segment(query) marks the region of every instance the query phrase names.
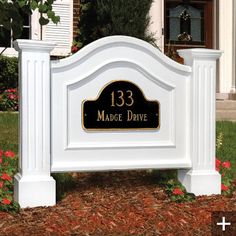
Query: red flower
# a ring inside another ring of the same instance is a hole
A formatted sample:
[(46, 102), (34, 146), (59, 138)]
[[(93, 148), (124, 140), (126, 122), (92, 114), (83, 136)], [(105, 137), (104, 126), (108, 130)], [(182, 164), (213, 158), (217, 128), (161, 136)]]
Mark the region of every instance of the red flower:
[(9, 99), (13, 100), (17, 97), (13, 94), (9, 94), (8, 97)]
[(221, 161), (220, 160), (216, 158), (215, 163), (215, 167), (216, 171), (220, 172), (218, 171), (220, 171), (220, 167)]
[(230, 188), (229, 187), (223, 184), (221, 184), (221, 189), (222, 191), (226, 191)]
[(227, 168), (225, 169), (229, 169), (231, 166), (231, 165), (230, 161), (226, 161), (222, 163), (222, 167)]
[(0, 150), (0, 158), (3, 154), (3, 150)]
[(7, 151), (4, 153), (6, 157), (14, 158), (15, 154), (15, 153), (9, 150), (10, 151)]
[(79, 50), (77, 46), (72, 46), (71, 48), (71, 52), (74, 53), (75, 53)]
[(216, 158), (215, 165), (216, 163), (216, 167), (220, 167), (221, 161), (220, 160)]
[(11, 200), (10, 200), (6, 198), (4, 198), (3, 200), (2, 198), (2, 203), (6, 205), (10, 205), (11, 204)]
[(171, 192), (175, 195), (183, 195), (184, 194), (180, 188), (176, 188)]
[(12, 93), (13, 91), (13, 93), (18, 91), (16, 90), (18, 89), (14, 88), (12, 89), (8, 89), (3, 92)]
[(1, 178), (2, 180), (6, 180), (11, 181), (12, 178), (7, 174), (5, 173), (3, 174), (2, 174)]
[(3, 182), (0, 182), (0, 188), (4, 187), (3, 186)]
[(0, 157), (0, 163), (2, 163), (2, 157)]

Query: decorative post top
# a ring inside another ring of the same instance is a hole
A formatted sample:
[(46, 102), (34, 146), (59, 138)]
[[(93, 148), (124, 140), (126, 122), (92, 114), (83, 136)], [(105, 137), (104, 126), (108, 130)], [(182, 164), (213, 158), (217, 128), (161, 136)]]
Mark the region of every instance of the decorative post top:
[(207, 49), (198, 48), (194, 49), (183, 49), (177, 50), (178, 53), (180, 57), (183, 57), (185, 59), (195, 59), (200, 58), (205, 60), (207, 59), (211, 60), (215, 60), (219, 58), (222, 55), (223, 51), (211, 49)]
[(45, 52), (49, 52), (57, 45), (54, 43), (45, 41), (35, 40), (17, 39), (19, 40), (14, 41), (13, 44), (15, 49), (20, 52), (24, 50), (30, 51)]

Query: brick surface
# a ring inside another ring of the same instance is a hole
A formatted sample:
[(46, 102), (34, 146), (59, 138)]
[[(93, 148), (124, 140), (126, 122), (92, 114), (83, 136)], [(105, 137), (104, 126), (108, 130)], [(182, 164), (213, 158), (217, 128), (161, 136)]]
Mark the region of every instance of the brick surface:
[(75, 38), (77, 34), (78, 26), (79, 14), (80, 4), (80, 0), (74, 0), (73, 3), (73, 38)]

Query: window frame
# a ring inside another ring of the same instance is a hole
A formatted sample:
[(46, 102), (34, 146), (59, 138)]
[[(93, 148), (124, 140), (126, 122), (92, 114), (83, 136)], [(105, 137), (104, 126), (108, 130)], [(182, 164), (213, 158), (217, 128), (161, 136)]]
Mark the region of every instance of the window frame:
[(170, 44), (172, 43), (167, 40), (167, 28), (168, 30), (167, 23), (167, 4), (174, 4), (178, 5), (184, 2), (181, 0), (165, 0), (164, 3), (164, 48), (165, 54), (168, 50), (171, 45), (175, 50), (185, 48), (200, 48), (198, 47), (205, 48), (212, 48), (213, 46), (213, 0), (190, 0), (190, 4), (193, 3), (191, 4), (197, 5), (204, 4), (204, 41), (205, 41), (204, 45), (202, 44), (193, 43), (189, 42), (186, 42), (182, 44)]

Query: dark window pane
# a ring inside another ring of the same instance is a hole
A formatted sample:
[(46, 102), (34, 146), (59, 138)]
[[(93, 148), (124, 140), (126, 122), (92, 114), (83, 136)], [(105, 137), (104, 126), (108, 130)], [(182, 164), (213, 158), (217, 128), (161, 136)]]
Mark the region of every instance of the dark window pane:
[(30, 21), (30, 17), (25, 13), (21, 11), (20, 13), (23, 18), (23, 30), (21, 34), (22, 35), (17, 38), (21, 39), (29, 39), (30, 37), (30, 24), (29, 26)]
[(29, 28), (27, 27), (28, 28), (23, 28), (23, 30), (21, 36), (18, 38), (23, 39), (29, 39)]

